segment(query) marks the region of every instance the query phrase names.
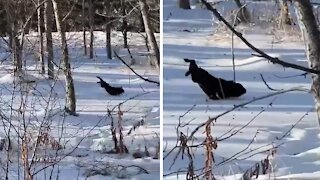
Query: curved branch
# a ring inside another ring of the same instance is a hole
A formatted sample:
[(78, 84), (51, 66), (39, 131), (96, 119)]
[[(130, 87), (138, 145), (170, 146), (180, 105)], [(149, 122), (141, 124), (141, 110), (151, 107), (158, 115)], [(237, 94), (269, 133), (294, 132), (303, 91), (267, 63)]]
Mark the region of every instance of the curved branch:
[(269, 86), (269, 85), (266, 81), (261, 73), (260, 72), (260, 76), (263, 82), (267, 87), (269, 90), (274, 91), (279, 91), (284, 89), (275, 89)]
[(114, 51), (115, 56), (124, 64), (136, 75), (145, 81), (152, 83), (154, 83), (158, 85), (159, 87), (160, 83), (159, 82), (151, 80), (148, 79), (143, 77), (133, 70), (130, 66), (130, 65), (127, 64), (118, 54)]
[(261, 50), (256, 47), (243, 37), (242, 33), (239, 32), (233, 28), (231, 24), (226, 21), (216, 9), (212, 7), (209, 3), (204, 0), (201, 0), (201, 2), (205, 5), (208, 10), (212, 12), (214, 16), (218, 18), (218, 20), (223, 22), (234, 34), (238, 37), (250, 48), (254, 51), (260, 54), (255, 56), (263, 57), (272, 62), (273, 63), (281, 65), (284, 67), (287, 67), (299, 70), (310, 73), (316, 74), (320, 74), (320, 71), (313, 69), (308, 68), (303, 66), (298, 66), (300, 65), (290, 63), (283, 61), (276, 57), (272, 57), (267, 54)]

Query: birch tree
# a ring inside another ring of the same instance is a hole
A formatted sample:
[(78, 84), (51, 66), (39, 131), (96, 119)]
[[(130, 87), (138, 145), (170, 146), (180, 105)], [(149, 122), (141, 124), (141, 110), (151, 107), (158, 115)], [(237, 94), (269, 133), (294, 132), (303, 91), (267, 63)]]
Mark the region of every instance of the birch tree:
[[(147, 4), (145, 0), (139, 0), (140, 9), (143, 19), (145, 29), (146, 35), (147, 33), (148, 43), (149, 44), (152, 54), (156, 55), (155, 56), (155, 59), (153, 63), (159, 71), (160, 69), (160, 54), (158, 46), (153, 32), (152, 26), (151, 26), (148, 12), (148, 8)], [(152, 59), (154, 59), (153, 57)]]
[(53, 16), (52, 2), (51, 0), (47, 0), (47, 2), (45, 2), (45, 23), (46, 41), (46, 46), (47, 58), (48, 64), (47, 62), (48, 70), (48, 75), (49, 79), (53, 79), (54, 78), (54, 74), (53, 57), (54, 59), (53, 50), (52, 34)]
[(67, 42), (64, 28), (63, 28), (60, 10), (59, 7), (59, 3), (62, 1), (56, 0), (52, 0), (55, 17), (56, 22), (57, 30), (61, 37), (60, 36), (62, 55), (62, 69), (64, 73), (65, 77), (66, 87), (66, 102), (65, 109), (69, 114), (74, 115), (75, 115), (76, 111), (76, 102), (74, 85), (69, 60), (69, 56)]
[(121, 0), (121, 11), (122, 19), (121, 17), (122, 21), (121, 30), (123, 35), (124, 45), (123, 47), (126, 48), (128, 48), (127, 38), (128, 24), (126, 16), (126, 7), (125, 0)]
[(90, 33), (90, 37), (89, 52), (89, 56), (91, 60), (93, 57), (93, 49), (94, 33), (94, 9), (93, 0), (89, 0), (89, 19)]
[(106, 20), (105, 28), (106, 38), (106, 45), (107, 57), (108, 59), (112, 59), (112, 55), (111, 38), (111, 30), (112, 22), (110, 16), (111, 16), (110, 14), (110, 10), (111, 8), (110, 7), (111, 5), (109, 0), (105, 0), (104, 2), (105, 8), (106, 18), (105, 16)]
[[(310, 0), (295, 0), (296, 7), (296, 11), (299, 19), (299, 25), (303, 36), (305, 41), (306, 47), (307, 58), (309, 63), (310, 68), (320, 71), (320, 34), (316, 20), (316, 19), (313, 13), (312, 4), (311, 6)], [(315, 104), (316, 112), (318, 117), (319, 125), (320, 123), (320, 74), (312, 74), (312, 81), (311, 90), (314, 96), (315, 100)]]
[(43, 74), (45, 73), (44, 53), (44, 49), (43, 34), (44, 19), (43, 16), (43, 5), (41, 5), (41, 0), (38, 0), (38, 7), (39, 5), (37, 12), (38, 17), (38, 21), (37, 25), (39, 37), (39, 59), (40, 69), (40, 73)]
[(279, 24), (279, 28), (283, 28), (287, 25), (291, 25), (290, 17), (289, 13), (288, 0), (281, 0), (280, 3), (280, 15)]
[(84, 51), (84, 55), (87, 55), (87, 48), (86, 33), (86, 20), (85, 16), (86, 18), (85, 4), (85, 0), (82, 0), (82, 20), (83, 36), (83, 43)]

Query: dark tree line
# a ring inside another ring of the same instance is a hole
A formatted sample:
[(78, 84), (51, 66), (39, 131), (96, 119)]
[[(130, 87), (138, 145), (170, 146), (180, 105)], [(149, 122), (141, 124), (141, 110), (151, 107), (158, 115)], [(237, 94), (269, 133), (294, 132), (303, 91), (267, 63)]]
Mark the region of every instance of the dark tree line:
[[(134, 0), (95, 0), (82, 2), (82, 0), (70, 0), (66, 1), (61, 1), (61, 12), (65, 22), (64, 24), (67, 31), (81, 31), (83, 26), (83, 21), (85, 22), (85, 26), (89, 27), (89, 18), (88, 14), (90, 10), (89, 5), (91, 1), (95, 10), (94, 15), (94, 22), (93, 22), (95, 30), (104, 30), (105, 26), (106, 17), (105, 16), (106, 13), (111, 14), (110, 17), (113, 21), (112, 26), (113, 29), (118, 31), (141, 32), (145, 32), (142, 15), (138, 6), (138, 1)], [(160, 32), (159, 17), (160, 16), (159, 1), (157, 0), (148, 0), (147, 2), (150, 8), (148, 13), (150, 14), (151, 24), (155, 32)], [(27, 1), (18, 0), (15, 6), (19, 8), (15, 9), (20, 16), (22, 22), (28, 17), (26, 17), (30, 12), (30, 10), (33, 10), (35, 6), (33, 1), (25, 0)], [(7, 18), (0, 18), (0, 35), (4, 35), (9, 32), (8, 27)], [(37, 14), (35, 13), (32, 18), (29, 26), (26, 30), (27, 32), (30, 30), (37, 30)], [(4, 0), (0, 0), (0, 17), (6, 17), (5, 7), (6, 1)], [(53, 32), (57, 31), (56, 25), (53, 23)], [(85, 16), (83, 16), (83, 11), (85, 12)]]

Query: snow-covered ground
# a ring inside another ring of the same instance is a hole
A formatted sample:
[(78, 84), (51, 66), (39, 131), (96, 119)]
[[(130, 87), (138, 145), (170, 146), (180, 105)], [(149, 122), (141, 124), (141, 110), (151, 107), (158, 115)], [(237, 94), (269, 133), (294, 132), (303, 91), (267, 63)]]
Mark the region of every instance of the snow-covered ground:
[[(0, 128), (1, 137), (5, 137), (10, 126), (11, 130), (10, 136), (13, 140), (12, 150), (10, 150), (9, 177), (13, 179), (23, 178), (23, 171), (19, 172), (17, 166), (21, 171), (23, 167), (21, 157), (21, 148), (17, 141), (17, 134), (23, 134), (24, 121), (30, 135), (25, 136), (31, 138), (29, 148), (34, 147), (30, 144), (37, 138), (39, 125), (44, 123), (49, 126), (48, 134), (65, 148), (58, 151), (48, 148), (47, 156), (51, 153), (51, 157), (45, 157), (42, 150), (38, 150), (39, 158), (31, 172), (35, 172), (41, 168), (59, 161), (54, 167), (52, 178), (65, 179), (114, 179), (118, 178), (133, 179), (159, 179), (160, 159), (155, 159), (160, 137), (160, 96), (159, 86), (146, 82), (135, 75), (123, 64), (115, 58), (111, 60), (106, 58), (105, 41), (105, 33), (96, 31), (94, 43), (95, 48), (94, 59), (83, 56), (82, 41), (82, 33), (67, 33), (68, 38), (69, 50), (76, 95), (77, 112), (78, 116), (64, 116), (63, 112), (65, 92), (65, 86), (64, 77), (61, 71), (57, 81), (50, 81), (36, 71), (34, 47), (38, 45), (35, 41), (36, 34), (31, 34), (27, 36), (24, 55), (27, 60), (27, 72), (24, 76), (25, 79), (34, 80), (35, 83), (22, 83), (22, 88), (28, 89), (28, 96), (18, 91), (12, 94), (14, 77), (11, 73), (12, 66), (9, 59), (3, 60), (9, 55), (1, 48), (2, 63), (0, 67), (1, 105), (1, 114), (10, 117), (10, 123), (2, 118)], [(128, 42), (137, 64), (132, 66), (134, 70), (144, 77), (154, 80), (159, 82), (159, 76), (157, 70), (149, 65), (141, 54), (145, 54), (145, 42), (141, 35), (130, 32)], [(116, 128), (118, 124), (117, 104), (124, 102), (121, 106), (124, 141), (130, 153), (121, 155), (105, 153), (113, 148), (113, 143), (110, 129), (111, 119), (108, 115), (108, 110), (115, 110), (111, 112)], [(98, 83), (97, 75), (113, 86), (122, 86), (126, 92), (119, 96), (110, 96)], [(126, 49), (121, 48), (123, 42), (121, 33), (113, 32), (112, 41), (114, 48), (126, 61), (130, 60)], [(95, 175), (94, 173), (89, 173), (88, 169), (99, 169), (108, 165), (115, 168), (104, 168), (110, 171), (108, 176)], [(5, 178), (3, 169), (5, 168), (7, 155), (6, 151), (0, 151), (1, 167), (0, 176)], [(36, 174), (34, 178), (39, 179), (50, 179), (51, 167)], [(55, 63), (59, 64), (60, 49), (58, 37), (55, 33)], [(21, 114), (12, 109), (20, 107), (22, 100), (26, 100), (26, 107)], [(145, 146), (150, 155), (139, 158), (134, 158), (133, 153), (145, 154)], [(32, 152), (30, 148), (29, 161), (31, 163)], [(145, 169), (148, 173), (141, 171), (138, 167)], [(48, 106), (46, 102), (50, 97), (51, 101)], [(120, 170), (120, 166), (130, 168)], [(136, 128), (128, 133), (135, 126)], [(138, 124), (143, 121), (143, 124)], [(85, 177), (90, 174), (90, 177)]]
[[(164, 48), (164, 81), (164, 108), (163, 127), (164, 135), (164, 179), (185, 179), (186, 173), (189, 163), (187, 155), (182, 158), (181, 154), (175, 159), (178, 149), (167, 155), (177, 142), (176, 128), (180, 117), (182, 125), (189, 123), (181, 129), (187, 136), (200, 124), (212, 117), (230, 109), (237, 105), (268, 94), (274, 92), (269, 90), (260, 77), (260, 72), (268, 84), (275, 89), (288, 89), (297, 87), (309, 89), (311, 80), (309, 75), (305, 76), (289, 77), (302, 74), (302, 72), (270, 63), (262, 58), (252, 56), (253, 51), (243, 44), (240, 39), (235, 38), (234, 47), (236, 70), (236, 81), (242, 84), (247, 89), (247, 93), (239, 98), (215, 101), (211, 100), (206, 101), (206, 96), (197, 84), (193, 83), (190, 77), (184, 77), (189, 65), (184, 62), (183, 58), (196, 59), (199, 66), (205, 69), (215, 76), (230, 80), (233, 78), (231, 54), (231, 33), (227, 31), (215, 31), (218, 23), (212, 23), (212, 16), (210, 12), (202, 9), (183, 10), (177, 8), (176, 0), (164, 0), (164, 33), (163, 38)], [(235, 135), (222, 141), (218, 141), (217, 149), (213, 152), (215, 161), (213, 169), (215, 177), (219, 179), (239, 179), (247, 170), (255, 168), (256, 164), (268, 157), (272, 166), (266, 175), (260, 175), (258, 179), (320, 179), (320, 146), (319, 126), (314, 109), (313, 97), (310, 93), (294, 91), (257, 101), (227, 114), (217, 119), (211, 129), (213, 137), (222, 139), (237, 131)], [(308, 67), (303, 44), (298, 36), (289, 36), (289, 33), (277, 32), (267, 24), (263, 26), (237, 27), (250, 42), (270, 55), (286, 61)], [(197, 174), (202, 174), (205, 161), (204, 148), (193, 148), (194, 162), (194, 169)], [(203, 127), (196, 134), (194, 144), (201, 143), (205, 135)], [(219, 6), (219, 10), (224, 11), (229, 8), (228, 4), (234, 1), (225, 2), (226, 7)], [(263, 7), (267, 3), (261, 2)], [(265, 15), (260, 13), (261, 17)]]

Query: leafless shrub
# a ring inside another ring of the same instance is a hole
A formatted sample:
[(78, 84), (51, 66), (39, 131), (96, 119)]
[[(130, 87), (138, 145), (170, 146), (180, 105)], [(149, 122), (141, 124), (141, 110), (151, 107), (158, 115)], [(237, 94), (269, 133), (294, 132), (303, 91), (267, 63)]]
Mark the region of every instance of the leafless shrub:
[(117, 152), (121, 154), (124, 153), (128, 153), (128, 150), (125, 144), (124, 143), (124, 136), (122, 130), (123, 132), (122, 120), (123, 112), (121, 110), (120, 106), (118, 106), (118, 122), (119, 138), (119, 152)]
[(133, 165), (123, 166), (125, 165), (119, 165), (110, 163), (106, 162), (108, 163), (100, 163), (92, 165), (83, 164), (80, 166), (88, 167), (84, 173), (84, 176), (87, 177), (96, 176), (94, 175), (110, 176), (122, 179), (127, 178), (129, 178), (135, 175), (142, 174), (149, 174), (149, 172), (145, 169), (139, 166)]
[(276, 152), (276, 148), (270, 150), (270, 154), (267, 155), (267, 157), (259, 162), (255, 163), (250, 169), (246, 170), (242, 177), (243, 180), (251, 180), (253, 178), (258, 178), (260, 174), (265, 175), (269, 173), (271, 173), (272, 169), (270, 161), (270, 158), (274, 157), (274, 156)]
[(129, 135), (139, 127), (144, 125), (144, 119), (141, 120), (133, 124), (133, 125), (132, 129), (131, 127), (127, 134), (128, 135)]
[[(185, 115), (192, 111), (195, 105), (186, 111), (183, 115), (179, 116), (179, 122), (176, 128), (177, 138), (177, 145), (168, 151), (170, 152), (163, 156), (166, 161), (170, 154), (176, 153), (172, 159), (172, 163), (168, 170), (170, 170), (176, 162), (180, 153), (183, 160), (186, 155), (189, 161), (189, 165), (185, 169), (181, 169), (164, 175), (165, 176), (182, 173), (186, 173), (186, 179), (197, 179), (201, 177), (205, 179), (214, 179), (214, 175), (213, 171), (214, 169), (235, 161), (242, 161), (258, 154), (270, 153), (266, 158), (261, 161), (254, 164), (252, 168), (249, 169), (244, 173), (243, 178), (249, 179), (254, 176), (257, 177), (261, 174), (265, 174), (272, 173), (272, 169), (270, 160), (276, 152), (277, 148), (283, 144), (282, 140), (291, 132), (291, 130), (309, 113), (307, 112), (280, 137), (278, 137), (273, 141), (265, 145), (254, 148), (251, 147), (260, 131), (258, 129), (245, 148), (226, 158), (219, 162), (215, 163), (214, 156), (214, 152), (218, 147), (218, 142), (222, 142), (239, 134), (242, 130), (246, 128), (269, 107), (273, 105), (274, 98), (270, 103), (245, 124), (241, 127), (237, 129), (232, 128), (219, 137), (215, 138), (212, 135), (212, 128), (217, 120), (229, 112), (229, 110), (218, 115), (197, 126), (188, 136), (183, 133), (181, 128), (187, 126), (190, 122), (183, 124), (182, 119)], [(203, 148), (205, 155), (204, 166), (195, 168), (193, 163), (196, 161), (196, 157), (192, 155), (192, 152)], [(195, 143), (194, 141), (196, 132), (201, 131), (199, 130), (204, 129), (205, 137), (203, 143)], [(275, 93), (271, 93), (274, 95), (282, 92), (289, 92), (284, 90), (280, 90)], [(238, 105), (231, 108), (234, 110), (244, 106)], [(260, 100), (265, 98), (259, 97), (261, 98), (255, 98)], [(270, 97), (271, 94), (263, 97)], [(249, 103), (255, 102), (251, 100)], [(247, 102), (242, 104), (248, 104)]]
[(213, 152), (216, 148), (217, 150), (217, 140), (212, 137), (211, 132), (211, 124), (207, 124), (205, 128), (205, 132), (206, 136), (204, 144), (205, 152), (205, 164), (204, 169), (205, 175), (204, 175), (206, 179), (215, 179), (213, 175), (212, 168), (213, 168), (214, 158), (214, 154)]

